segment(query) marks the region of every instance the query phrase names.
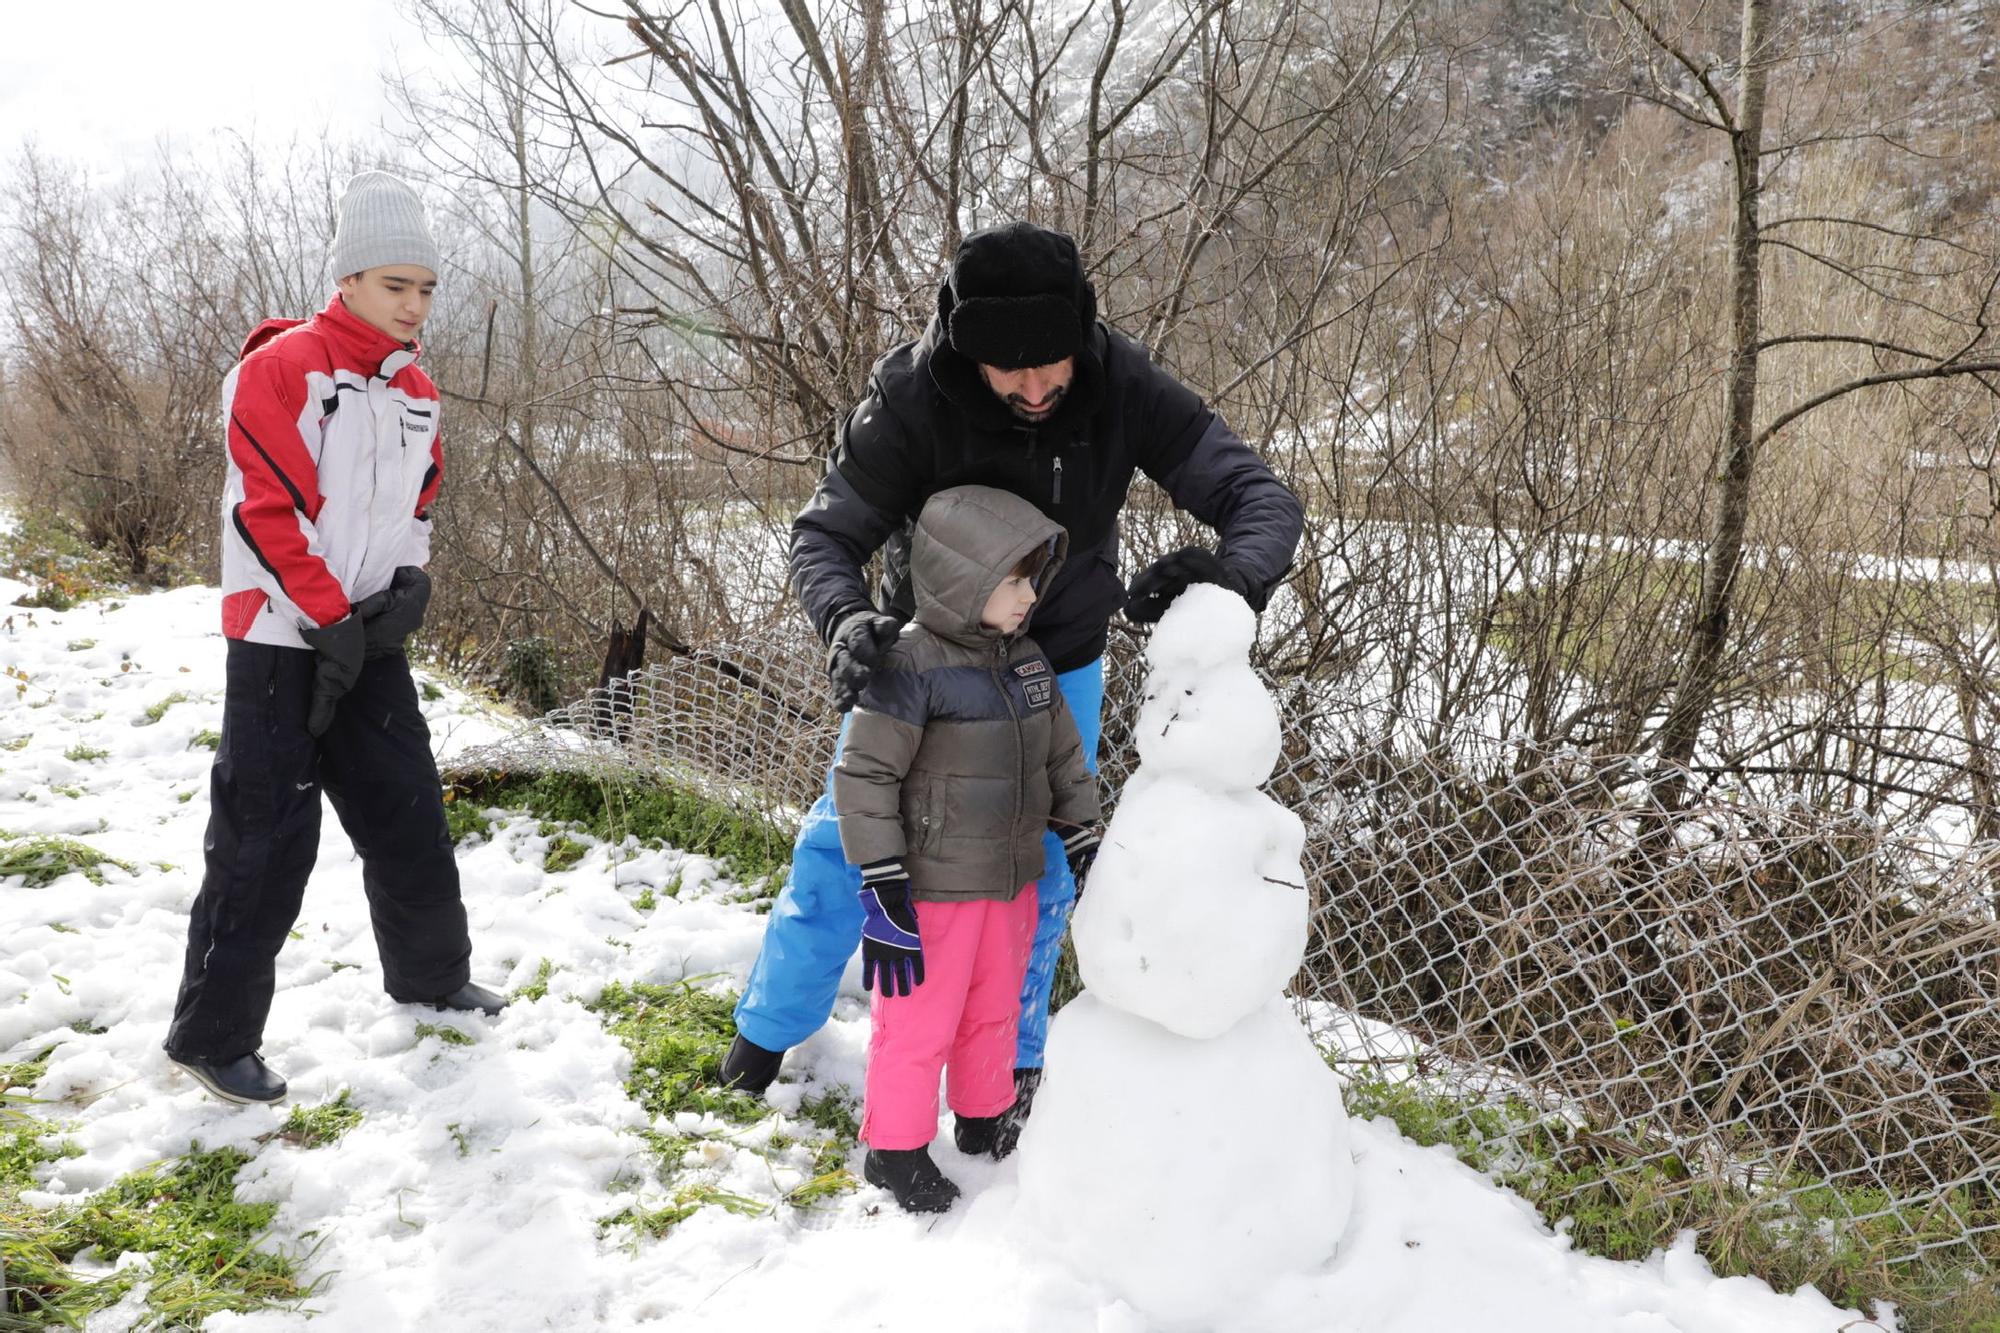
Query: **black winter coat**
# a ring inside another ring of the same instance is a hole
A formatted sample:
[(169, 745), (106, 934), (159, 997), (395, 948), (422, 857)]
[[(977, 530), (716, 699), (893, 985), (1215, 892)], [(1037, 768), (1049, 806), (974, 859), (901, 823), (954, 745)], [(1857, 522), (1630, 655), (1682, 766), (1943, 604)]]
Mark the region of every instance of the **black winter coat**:
[(1118, 517), (1135, 471), (1145, 471), (1180, 506), (1219, 532), (1218, 556), (1245, 576), (1257, 608), (1292, 563), (1303, 525), (1303, 506), (1250, 447), (1192, 392), (1152, 362), (1141, 346), (1092, 320), (1069, 392), (1053, 417), (1036, 425), (1021, 421), (990, 391), (974, 365), (952, 349), (944, 333), (952, 300), (948, 284), (940, 295), (940, 313), (919, 340), (892, 349), (874, 366), (868, 395), (844, 422), (824, 479), (792, 527), (791, 566), (794, 585), (818, 633), (826, 640), (843, 616), (872, 606), (862, 566), (886, 544), (880, 606), (906, 620), (914, 612), (909, 573), (910, 528), (928, 497), (943, 489), (973, 483), (1021, 495), (1068, 531), (1070, 556), (1035, 612), (1035, 634), (1058, 672), (1072, 670), (1102, 655), (1110, 618), (1122, 607), (1125, 589), (1118, 570)]

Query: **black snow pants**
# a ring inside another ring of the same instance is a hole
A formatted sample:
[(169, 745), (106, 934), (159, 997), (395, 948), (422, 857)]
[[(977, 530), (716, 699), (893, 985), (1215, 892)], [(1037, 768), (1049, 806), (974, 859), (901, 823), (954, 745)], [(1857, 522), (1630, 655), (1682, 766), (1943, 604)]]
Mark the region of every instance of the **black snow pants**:
[(407, 661), (401, 654), (370, 658), (322, 738), (306, 732), (317, 655), (308, 650), (229, 640), (222, 739), (211, 772), (211, 812), (204, 841), (205, 874), (191, 909), (184, 971), (165, 1047), (173, 1056), (223, 1062), (258, 1049), (273, 998), (276, 956), (297, 919), (319, 842), (322, 787), (363, 863), (363, 881), (387, 991), (401, 1001), (447, 996), (469, 980), (470, 940), (436, 767)]

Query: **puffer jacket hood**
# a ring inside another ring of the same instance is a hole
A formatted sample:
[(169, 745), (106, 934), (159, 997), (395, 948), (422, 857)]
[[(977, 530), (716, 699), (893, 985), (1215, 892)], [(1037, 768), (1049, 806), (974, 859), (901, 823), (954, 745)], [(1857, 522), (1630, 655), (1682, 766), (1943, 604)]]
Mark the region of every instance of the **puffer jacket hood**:
[[(987, 600), (1013, 567), (1035, 550), (1046, 548), (1051, 553), (1036, 581), (1037, 592), (1049, 586), (1068, 551), (1068, 533), (1028, 502), (1008, 492), (984, 486), (961, 486), (940, 491), (927, 502), (916, 525), (910, 561), (918, 624), (943, 637), (963, 644), (998, 639), (1002, 632), (980, 623)], [(1016, 634), (1025, 634), (1033, 616), (1033, 607)]]

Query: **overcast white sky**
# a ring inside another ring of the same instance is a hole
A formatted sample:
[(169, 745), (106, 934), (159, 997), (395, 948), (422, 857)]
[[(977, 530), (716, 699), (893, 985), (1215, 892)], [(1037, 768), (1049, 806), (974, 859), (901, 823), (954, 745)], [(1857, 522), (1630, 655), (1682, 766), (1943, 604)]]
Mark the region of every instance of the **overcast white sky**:
[(380, 78), (400, 58), (407, 69), (421, 70), (432, 58), (421, 36), (388, 0), (44, 0), (0, 0), (0, 190), (8, 162), (26, 138), (50, 153), (92, 163), (111, 173), (150, 156), (162, 135), (188, 147), (227, 127), (275, 144), (297, 133), (357, 138), (393, 120)]

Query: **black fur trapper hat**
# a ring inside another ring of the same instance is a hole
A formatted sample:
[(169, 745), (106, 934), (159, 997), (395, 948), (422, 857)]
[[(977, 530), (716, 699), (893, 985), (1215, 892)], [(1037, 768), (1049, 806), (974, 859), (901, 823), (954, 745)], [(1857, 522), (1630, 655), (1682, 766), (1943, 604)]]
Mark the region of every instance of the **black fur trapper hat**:
[(969, 360), (1004, 370), (1049, 365), (1079, 352), (1096, 317), (1095, 292), (1086, 280), (1074, 241), (1068, 235), (1021, 221), (976, 231), (960, 241), (949, 276), (939, 291), (938, 312), (953, 350)]

